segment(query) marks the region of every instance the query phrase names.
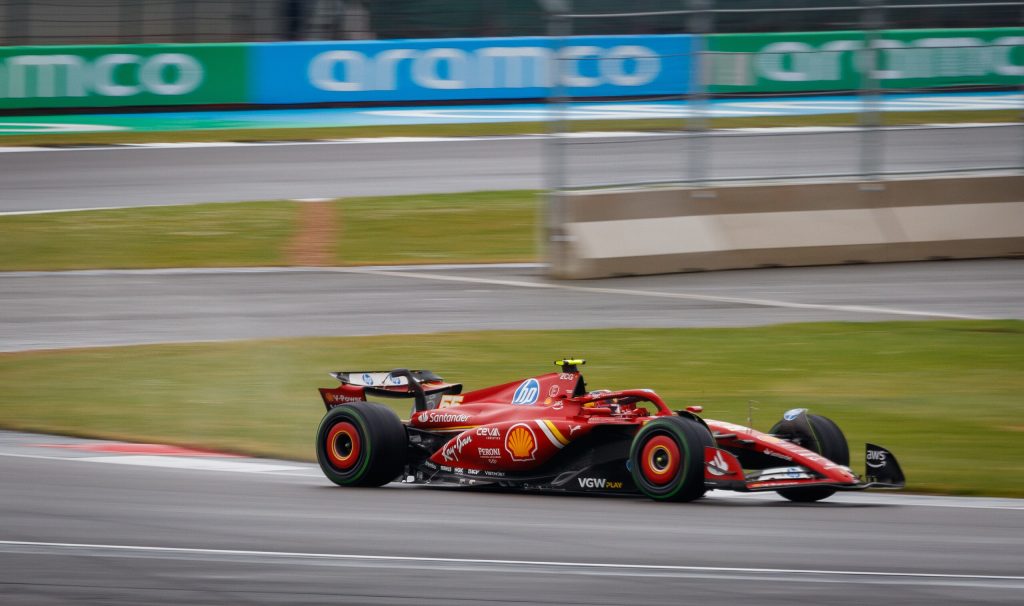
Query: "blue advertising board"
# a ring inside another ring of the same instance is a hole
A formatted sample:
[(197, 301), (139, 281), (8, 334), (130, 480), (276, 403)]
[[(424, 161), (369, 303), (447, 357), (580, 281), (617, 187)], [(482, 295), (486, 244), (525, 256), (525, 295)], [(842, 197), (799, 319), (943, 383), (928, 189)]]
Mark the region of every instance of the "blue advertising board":
[(690, 90), (692, 35), (662, 35), (654, 36), (607, 36), (573, 37), (559, 41), (541, 37), (279, 43), (254, 44), (250, 49), (251, 103), (278, 104), (329, 102), (525, 99), (546, 97), (552, 88), (553, 57), (557, 57), (562, 83), (571, 97), (603, 97), (682, 94)]

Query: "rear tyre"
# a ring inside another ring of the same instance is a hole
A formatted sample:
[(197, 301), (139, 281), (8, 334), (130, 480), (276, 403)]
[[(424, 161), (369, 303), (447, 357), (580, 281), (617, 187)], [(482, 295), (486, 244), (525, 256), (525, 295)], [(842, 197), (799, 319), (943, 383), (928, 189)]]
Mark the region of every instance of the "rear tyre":
[(706, 491), (704, 484), (704, 449), (708, 446), (714, 447), (715, 443), (710, 431), (698, 421), (684, 417), (661, 417), (644, 425), (634, 438), (629, 455), (631, 473), (635, 484), (642, 493), (654, 500), (687, 502), (700, 498)]
[[(782, 438), (795, 443), (807, 449), (817, 453), (838, 464), (848, 466), (850, 461), (848, 445), (845, 436), (837, 425), (825, 416), (807, 414), (810, 431), (805, 428), (790, 429), (777, 435)], [(833, 488), (819, 486), (781, 489), (776, 492), (790, 501), (799, 502), (814, 502), (827, 498), (837, 491)], [(782, 424), (780, 421), (769, 432), (775, 435)]]
[(402, 471), (405, 462), (407, 446), (406, 430), (397, 415), (389, 407), (369, 402), (356, 402), (335, 407), (327, 413), (321, 422), (316, 436), (316, 449), (318, 462), (326, 477), (340, 486), (381, 486), (396, 478)]

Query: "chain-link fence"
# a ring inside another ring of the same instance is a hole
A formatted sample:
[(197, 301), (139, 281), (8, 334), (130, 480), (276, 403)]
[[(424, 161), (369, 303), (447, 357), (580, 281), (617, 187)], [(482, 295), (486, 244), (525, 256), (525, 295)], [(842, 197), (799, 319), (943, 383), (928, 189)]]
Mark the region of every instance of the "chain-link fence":
[[(678, 61), (687, 67), (675, 93), (633, 98), (629, 101), (573, 98), (570, 87), (556, 85), (549, 100), (551, 133), (546, 162), (549, 189), (684, 183), (700, 185), (735, 179), (852, 178), (871, 180), (910, 174), (1024, 169), (1024, 4), (1020, 2), (914, 2), (871, 0), (751, 3), (741, 11), (725, 0), (686, 0), (658, 10), (590, 11), (581, 0), (546, 0), (548, 32), (561, 50), (594, 22), (614, 22), (625, 29), (630, 21), (660, 20), (663, 34), (677, 34), (675, 45), (627, 65), (619, 58), (555, 53), (559, 83), (584, 71), (625, 70), (639, 76), (645, 61), (655, 70)], [(580, 133), (587, 117), (613, 118), (618, 111), (622, 117), (649, 116), (657, 133)], [(736, 33), (738, 15), (766, 25), (787, 18), (787, 32)], [(974, 111), (1003, 108), (1001, 123), (983, 125), (939, 124), (945, 120), (970, 121)], [(999, 14), (998, 28), (900, 29), (907, 25), (981, 23)], [(990, 92), (968, 98), (933, 94), (953, 91)], [(801, 25), (830, 23), (827, 32)], [(912, 22), (911, 12), (923, 17)]]
[(371, 32), (365, 3), (334, 0), (0, 0), (0, 45), (106, 44), (188, 42), (238, 42), (315, 39), (363, 39), (375, 37)]
[[(550, 85), (549, 113), (553, 134), (545, 163), (552, 189), (628, 183), (699, 183), (736, 178), (882, 176), (892, 173), (1015, 168), (1024, 165), (1024, 134), (1019, 123), (1024, 100), (1024, 2), (1003, 0), (673, 0), (551, 0), (0, 0), (0, 43), (8, 45), (376, 39), (391, 38), (543, 35), (551, 40), (536, 47), (545, 54), (522, 59), (504, 50), (507, 71), (519, 60), (555, 61), (535, 75), (539, 91)], [(1004, 124), (964, 129), (929, 127), (948, 118), (947, 109), (963, 109), (965, 101), (921, 96), (937, 90), (994, 91), (970, 99), (972, 109), (1015, 108), (1002, 114)], [(622, 96), (624, 89), (656, 91), (627, 98), (600, 98), (601, 83), (632, 85), (648, 77), (646, 71), (661, 70), (659, 88), (619, 86), (612, 94)], [(642, 136), (584, 137), (569, 131), (593, 127), (596, 120), (606, 132), (617, 118), (628, 119), (621, 128), (647, 130)], [(586, 35), (632, 35), (634, 42), (606, 42), (595, 55)], [(56, 78), (56, 64), (36, 61), (34, 73)], [(0, 66), (0, 83), (24, 76), (23, 62), (17, 71)], [(752, 131), (750, 126), (788, 127), (792, 130)], [(522, 77), (508, 77), (509, 86), (520, 86)], [(832, 115), (808, 119), (810, 113)]]
[[(537, 0), (0, 0), (0, 45), (99, 44), (114, 43), (377, 39), (544, 35), (546, 11)], [(863, 25), (860, 3), (848, 0), (714, 0), (709, 26), (721, 33), (812, 31), (858, 29)], [(688, 30), (694, 21), (684, 9), (690, 8), (689, 0), (573, 0), (573, 13), (591, 16), (574, 20), (573, 30), (578, 35), (668, 33)], [(884, 23), (888, 28), (997, 27), (1020, 23), (1019, 3), (972, 0), (954, 3), (923, 0), (902, 0), (885, 7)], [(630, 12), (629, 18), (595, 18), (599, 14)]]

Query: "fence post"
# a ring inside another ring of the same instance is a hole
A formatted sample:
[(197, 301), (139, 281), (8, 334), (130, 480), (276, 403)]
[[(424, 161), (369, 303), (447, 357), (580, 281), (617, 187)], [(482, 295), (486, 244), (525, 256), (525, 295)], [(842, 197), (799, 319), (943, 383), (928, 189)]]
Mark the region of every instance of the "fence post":
[(118, 38), (120, 43), (130, 43), (140, 41), (144, 39), (143, 25), (144, 23), (143, 14), (145, 3), (134, 0), (120, 0), (118, 7)]
[(255, 18), (253, 12), (259, 8), (252, 6), (251, 0), (234, 0), (231, 18), (234, 25), (234, 36), (237, 40), (246, 41), (251, 41), (254, 37), (254, 22)]
[[(1021, 139), (1022, 145), (1021, 149), (1020, 168), (1023, 173), (1024, 171), (1024, 74), (1020, 78), (1020, 84), (1019, 89), (1021, 96), (1021, 111), (1019, 128), (1021, 129), (1022, 133)], [(1019, 24), (1024, 24), (1024, 2), (1021, 2), (1020, 9)]]
[(713, 0), (689, 0), (688, 5), (691, 11), (688, 22), (691, 39), (691, 77), (688, 107), (684, 124), (689, 135), (685, 139), (688, 143), (688, 163), (685, 181), (695, 184), (699, 184), (708, 179), (708, 161), (711, 153), (708, 135), (707, 102), (707, 80), (709, 72), (708, 54), (705, 48), (705, 37), (711, 30), (711, 15), (709, 11)]
[(196, 24), (196, 7), (195, 0), (178, 0), (175, 4), (176, 41), (181, 42), (193, 42), (197, 40)]
[(862, 179), (876, 181), (881, 178), (882, 157), (884, 153), (883, 131), (880, 122), (880, 93), (877, 75), (878, 61), (878, 43), (880, 31), (883, 25), (882, 0), (861, 0), (862, 10), (862, 27), (864, 31), (864, 43), (859, 52), (858, 62), (860, 73), (860, 95), (862, 103), (859, 118), (861, 133), (860, 156), (860, 171)]
[(537, 221), (540, 228), (537, 239), (539, 258), (546, 258), (552, 267), (560, 266), (559, 260), (554, 258), (565, 244), (566, 234), (561, 230), (565, 222), (564, 205), (560, 195), (568, 185), (565, 135), (568, 129), (567, 120), (567, 93), (562, 76), (562, 65), (561, 52), (564, 40), (572, 34), (571, 10), (572, 0), (542, 0), (542, 5), (546, 13), (546, 22), (547, 35), (551, 43), (551, 52), (548, 64), (547, 135), (544, 140), (543, 153), (546, 195), (543, 221)]
[(6, 17), (7, 25), (6, 32), (7, 44), (14, 46), (23, 45), (29, 45), (31, 42), (31, 22), (29, 18), (30, 6), (29, 0), (11, 0), (7, 5), (7, 13)]

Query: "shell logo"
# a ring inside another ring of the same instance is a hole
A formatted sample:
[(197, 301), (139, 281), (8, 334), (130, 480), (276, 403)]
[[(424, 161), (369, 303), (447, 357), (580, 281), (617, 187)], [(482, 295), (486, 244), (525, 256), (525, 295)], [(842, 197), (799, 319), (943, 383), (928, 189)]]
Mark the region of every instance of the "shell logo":
[(527, 461), (534, 460), (537, 447), (537, 443), (535, 435), (532, 429), (525, 424), (520, 423), (513, 426), (506, 435), (505, 444), (505, 448), (509, 453), (513, 461)]

